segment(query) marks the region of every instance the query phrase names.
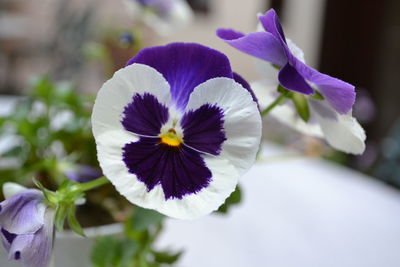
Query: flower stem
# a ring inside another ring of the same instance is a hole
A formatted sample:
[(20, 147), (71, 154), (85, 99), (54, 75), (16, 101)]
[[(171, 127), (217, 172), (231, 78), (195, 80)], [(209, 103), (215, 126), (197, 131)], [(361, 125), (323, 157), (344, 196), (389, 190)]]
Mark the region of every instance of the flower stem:
[(282, 94), (277, 98), (268, 106), (263, 110), (261, 112), (261, 116), (264, 117), (274, 108), (278, 105), (282, 103), (286, 100), (286, 95), (284, 94)]
[(76, 186), (76, 190), (78, 190), (82, 192), (86, 191), (99, 187), (108, 183), (109, 183), (109, 180), (105, 177), (104, 176), (102, 177), (97, 179), (93, 181), (77, 185), (74, 186)]

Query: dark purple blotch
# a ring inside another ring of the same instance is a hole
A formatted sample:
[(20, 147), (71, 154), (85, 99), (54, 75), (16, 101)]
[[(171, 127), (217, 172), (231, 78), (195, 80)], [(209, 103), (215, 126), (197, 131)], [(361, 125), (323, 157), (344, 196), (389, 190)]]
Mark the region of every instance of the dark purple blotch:
[[(140, 137), (139, 141), (126, 144), (123, 148), (123, 160), (130, 173), (135, 174), (139, 181), (143, 182), (146, 186), (149, 192), (157, 185), (161, 185), (166, 199), (182, 199), (184, 196), (197, 193), (209, 185), (212, 177), (212, 173), (207, 167), (203, 158), (205, 153), (216, 155), (220, 153), (223, 143), (226, 139), (223, 129), (223, 112), (221, 108), (206, 104), (195, 110), (189, 111), (182, 117), (181, 124), (184, 135), (184, 143), (178, 146), (172, 146), (162, 143), (160, 138), (156, 138)], [(146, 124), (142, 124), (141, 128), (145, 133), (153, 129), (153, 125), (149, 124), (146, 130)], [(135, 105), (139, 103), (134, 101), (131, 105), (131, 109), (135, 110)]]
[(156, 97), (148, 93), (141, 94), (136, 94), (132, 97), (132, 101), (124, 109), (122, 123), (123, 126), (126, 130), (138, 135), (149, 136), (155, 137), (159, 135), (162, 125), (168, 121), (169, 115), (168, 108), (159, 102)]

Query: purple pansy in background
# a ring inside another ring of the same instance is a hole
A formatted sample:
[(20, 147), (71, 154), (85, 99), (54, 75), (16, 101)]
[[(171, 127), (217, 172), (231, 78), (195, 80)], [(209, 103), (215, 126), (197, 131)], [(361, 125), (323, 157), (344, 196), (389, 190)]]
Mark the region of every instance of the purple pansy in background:
[(263, 15), (259, 15), (259, 19), (265, 31), (254, 32), (246, 35), (231, 29), (221, 29), (217, 30), (217, 35), (227, 43), (241, 51), (271, 63), (280, 68), (278, 78), (281, 85), (286, 89), (308, 95), (314, 94), (313, 86), (320, 92), (334, 109), (341, 114), (345, 114), (350, 111), (355, 100), (355, 89), (352, 85), (340, 80), (321, 73), (314, 69), (308, 66), (294, 54), (284, 34), (276, 12), (272, 9)]
[[(246, 35), (230, 29), (219, 29), (216, 34), (228, 44), (241, 51), (256, 57), (258, 60), (260, 72), (264, 79), (251, 84), (257, 94), (261, 107), (264, 108), (271, 104), (279, 95), (277, 88), (279, 84), (297, 94), (304, 94), (310, 110), (310, 117), (308, 121), (304, 121), (298, 114), (292, 102), (287, 101), (271, 110), (270, 114), (281, 122), (303, 133), (324, 139), (333, 147), (346, 153), (361, 154), (365, 149), (365, 133), (360, 125), (352, 115), (352, 107), (355, 100), (354, 86), (340, 80), (321, 73), (306, 65), (303, 52), (290, 39), (286, 39), (275, 11), (271, 9), (264, 15), (258, 16), (264, 31), (254, 32)], [(310, 96), (316, 89), (324, 98), (318, 100)]]
[(0, 226), (2, 242), (9, 255), (10, 260), (15, 260), (19, 261), (26, 267), (45, 267), (49, 266), (53, 245), (54, 215), (54, 211), (44, 205), (44, 197), (41, 191), (34, 189), (27, 189), (19, 185), (11, 183), (7, 183), (3, 185), (4, 195), (7, 199), (0, 203)]
[(147, 208), (154, 209), (169, 216), (182, 219), (192, 219), (209, 213), (217, 209), (234, 190), (240, 176), (252, 166), (259, 146), (261, 135), (261, 119), (256, 101), (247, 82), (232, 72), (229, 61), (226, 56), (215, 50), (198, 44), (188, 43), (173, 43), (165, 46), (145, 48), (129, 61), (126, 67), (116, 72), (112, 78), (104, 84), (97, 96), (92, 115), (93, 131), (97, 146), (99, 161), (104, 174), (116, 187), (118, 191), (134, 204)]
[(72, 165), (68, 165), (68, 166), (63, 168), (64, 175), (70, 180), (73, 181), (80, 183), (85, 183), (94, 180), (103, 176), (102, 172), (100, 168), (96, 168), (88, 165), (80, 164), (76, 164)]
[(167, 35), (174, 31), (183, 27), (191, 22), (193, 17), (193, 11), (185, 0), (124, 0), (124, 2), (135, 19), (139, 18), (140, 19), (160, 35)]

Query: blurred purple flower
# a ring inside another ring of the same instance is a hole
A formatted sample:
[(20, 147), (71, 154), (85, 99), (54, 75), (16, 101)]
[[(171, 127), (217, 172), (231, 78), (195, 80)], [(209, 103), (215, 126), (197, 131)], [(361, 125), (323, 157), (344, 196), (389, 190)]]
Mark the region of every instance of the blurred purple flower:
[(174, 4), (175, 0), (136, 0), (138, 3), (145, 7), (151, 8), (152, 9), (160, 15), (167, 14), (172, 8)]
[(26, 189), (18, 185), (10, 183), (6, 183), (3, 187), (4, 193), (7, 199), (0, 203), (0, 229), (2, 242), (9, 255), (9, 259), (20, 261), (26, 267), (47, 267), (50, 261), (53, 244), (54, 228), (53, 224), (54, 218), (54, 211), (44, 204), (44, 197), (41, 191), (34, 189)]
[(67, 178), (73, 181), (80, 183), (84, 183), (89, 182), (103, 176), (102, 172), (100, 168), (97, 168), (86, 165), (80, 164), (75, 164), (77, 165), (73, 165), (65, 170), (64, 173)]
[(278, 77), (280, 83), (284, 88), (307, 95), (314, 94), (313, 84), (316, 88), (336, 111), (341, 114), (347, 114), (351, 109), (355, 100), (355, 90), (354, 86), (345, 82), (321, 73), (305, 64), (303, 60), (295, 56), (295, 51), (286, 38), (284, 34), (276, 12), (272, 8), (263, 15), (259, 15), (259, 19), (263, 27), (264, 31), (250, 33), (246, 35), (231, 29), (217, 29), (217, 35), (227, 43), (233, 47), (243, 52), (272, 63), (280, 69)]

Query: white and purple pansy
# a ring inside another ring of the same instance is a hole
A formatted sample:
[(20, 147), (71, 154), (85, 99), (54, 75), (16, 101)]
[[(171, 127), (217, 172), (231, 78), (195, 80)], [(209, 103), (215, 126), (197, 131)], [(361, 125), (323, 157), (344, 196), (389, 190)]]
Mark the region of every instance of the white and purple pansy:
[(49, 266), (53, 246), (54, 224), (54, 211), (46, 206), (44, 202), (44, 197), (41, 191), (34, 189), (27, 189), (17, 184), (11, 183), (7, 183), (3, 185), (3, 190), (6, 200), (0, 203), (0, 233), (3, 244), (9, 255), (9, 260), (16, 260), (21, 262), (24, 267), (45, 267)]
[(273, 64), (280, 69), (278, 75), (279, 83), (286, 89), (308, 95), (314, 94), (315, 90), (318, 90), (335, 110), (341, 114), (345, 114), (350, 111), (355, 101), (355, 90), (354, 86), (338, 79), (321, 73), (314, 69), (308, 66), (301, 60), (293, 54), (293, 50), (289, 48), (288, 40), (286, 39), (277, 15), (272, 8), (263, 15), (259, 15), (259, 21), (263, 27), (263, 31), (253, 32), (246, 35), (240, 32), (229, 29), (217, 29), (217, 36), (233, 47), (241, 51)]
[(116, 72), (112, 78), (103, 85), (98, 94), (93, 110), (92, 119), (93, 131), (97, 146), (99, 162), (104, 174), (129, 201), (144, 208), (154, 209), (164, 214), (175, 218), (186, 219), (196, 218), (216, 210), (235, 189), (239, 177), (251, 167), (255, 160), (261, 137), (261, 119), (256, 100), (248, 84), (239, 76), (232, 72), (229, 61), (225, 55), (213, 49), (195, 43), (173, 43), (168, 45), (143, 49), (129, 61), (126, 67)]

